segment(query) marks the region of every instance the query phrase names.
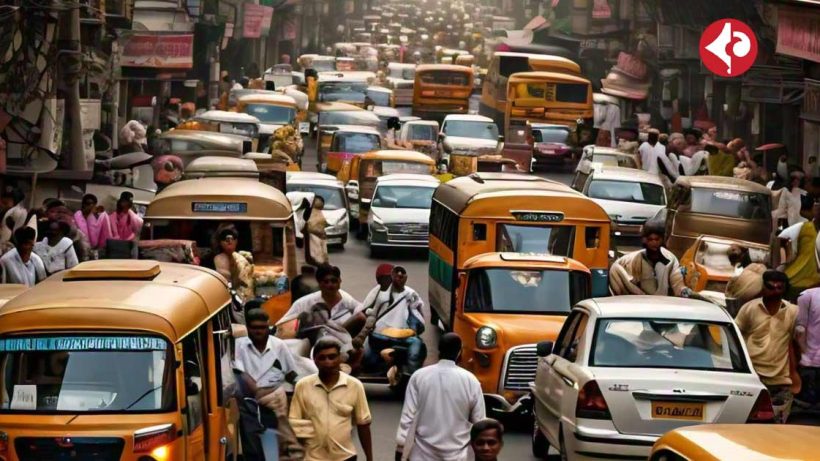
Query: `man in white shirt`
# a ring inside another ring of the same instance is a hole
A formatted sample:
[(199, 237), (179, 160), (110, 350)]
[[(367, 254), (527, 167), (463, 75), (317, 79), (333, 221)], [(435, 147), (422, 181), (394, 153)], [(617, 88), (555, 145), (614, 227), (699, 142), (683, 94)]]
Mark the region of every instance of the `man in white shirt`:
[(413, 461), (463, 461), (468, 459), (471, 425), (485, 418), (485, 410), (482, 390), (479, 381), (469, 372), (455, 364), (461, 355), (462, 340), (454, 333), (446, 333), (441, 338), (439, 344), (440, 360), (437, 364), (420, 369), (410, 377), (397, 433), (397, 458)]
[(659, 132), (655, 129), (650, 129), (648, 135), (648, 140), (639, 146), (639, 151), (641, 158), (642, 168), (650, 173), (667, 176), (673, 182), (677, 179), (678, 173), (674, 166), (666, 154), (666, 149), (664, 145), (659, 142)]
[(285, 455), (283, 459), (303, 459), (304, 452), (289, 423), (288, 416), (287, 395), (282, 385), (286, 382), (295, 385), (297, 378), (297, 368), (295, 359), (284, 341), (269, 334), (269, 318), (267, 313), (260, 308), (248, 310), (246, 321), (248, 336), (236, 339), (235, 368), (240, 371), (246, 394), (257, 400), (261, 406), (274, 412), (276, 416), (280, 450)]
[[(324, 264), (317, 267), (316, 276), (320, 291), (306, 295), (294, 302), (290, 309), (276, 324), (280, 326), (298, 319), (300, 333), (308, 327), (316, 332), (315, 339), (325, 335), (335, 336), (343, 345), (342, 352), (343, 357), (347, 356), (353, 349), (351, 335), (359, 332), (365, 321), (362, 304), (345, 291), (341, 290), (341, 277), (339, 267)], [(316, 324), (318, 316), (322, 318), (322, 325)], [(349, 358), (350, 363), (355, 359)]]
[(39, 256), (33, 253), (33, 249), (35, 242), (36, 234), (35, 230), (29, 227), (21, 227), (14, 232), (14, 236), (15, 248), (9, 251), (0, 258), (0, 270), (2, 270), (2, 283), (17, 284), (21, 284), (31, 287), (38, 283), (46, 278), (46, 272), (43, 262)]
[[(407, 276), (406, 269), (400, 266), (396, 266), (391, 271), (392, 283), (383, 301), (368, 307), (365, 326), (357, 338), (367, 337), (368, 345), (365, 355), (365, 367), (369, 370), (377, 368), (383, 361), (380, 354), (383, 350), (394, 347), (402, 347), (407, 349), (407, 355), (406, 362), (402, 370), (405, 375), (410, 376), (423, 365), (426, 355), (426, 349), (424, 343), (420, 337), (424, 330), (423, 301), (416, 291), (406, 286)], [(395, 369), (389, 376), (396, 380)]]

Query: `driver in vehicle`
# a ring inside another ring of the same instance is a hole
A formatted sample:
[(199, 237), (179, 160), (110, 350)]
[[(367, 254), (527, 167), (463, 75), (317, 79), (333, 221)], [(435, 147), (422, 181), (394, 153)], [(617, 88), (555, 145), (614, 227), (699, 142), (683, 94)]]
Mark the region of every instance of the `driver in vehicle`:
[[(392, 284), (385, 300), (373, 303), (366, 311), (367, 319), (365, 326), (357, 337), (357, 341), (367, 338), (367, 344), (364, 360), (365, 369), (375, 369), (384, 360), (391, 360), (391, 349), (395, 347), (403, 347), (407, 349), (406, 365), (403, 372), (409, 376), (423, 365), (426, 355), (424, 344), (420, 336), (424, 330), (423, 301), (416, 291), (406, 286), (407, 278), (406, 268), (395, 266), (392, 270)], [(388, 377), (392, 383), (397, 380), (398, 369), (394, 364), (388, 373)]]
[(642, 227), (642, 241), (644, 248), (624, 255), (613, 262), (610, 272), (610, 289), (614, 295), (653, 295), (687, 297), (692, 295), (692, 290), (685, 286), (683, 275), (678, 260), (670, 251), (663, 247), (665, 230), (662, 223), (647, 222)]

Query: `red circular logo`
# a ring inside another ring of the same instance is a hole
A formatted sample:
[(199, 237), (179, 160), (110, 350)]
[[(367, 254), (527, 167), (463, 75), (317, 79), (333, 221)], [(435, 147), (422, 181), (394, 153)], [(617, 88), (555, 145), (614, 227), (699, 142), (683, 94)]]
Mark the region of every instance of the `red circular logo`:
[(700, 39), (699, 49), (701, 60), (710, 71), (722, 77), (737, 77), (748, 71), (756, 59), (758, 50), (758, 44), (754, 33), (749, 26), (738, 20), (726, 18), (714, 22), (705, 29)]

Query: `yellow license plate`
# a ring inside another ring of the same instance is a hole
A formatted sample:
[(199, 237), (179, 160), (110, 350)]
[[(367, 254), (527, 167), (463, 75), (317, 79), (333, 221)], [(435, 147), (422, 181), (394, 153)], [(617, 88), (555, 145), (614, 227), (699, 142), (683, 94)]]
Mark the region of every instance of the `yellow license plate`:
[(704, 403), (691, 403), (671, 402), (653, 401), (651, 403), (652, 419), (668, 419), (694, 421), (704, 421)]

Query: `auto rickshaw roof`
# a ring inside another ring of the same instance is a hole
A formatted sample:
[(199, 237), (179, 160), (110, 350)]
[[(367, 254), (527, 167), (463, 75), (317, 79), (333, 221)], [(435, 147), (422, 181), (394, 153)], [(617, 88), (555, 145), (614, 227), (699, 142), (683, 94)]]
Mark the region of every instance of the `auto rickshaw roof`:
[(316, 104), (316, 108), (317, 112), (331, 112), (354, 111), (366, 111), (364, 108), (354, 105), (348, 103), (338, 102), (322, 102)]
[(28, 290), (28, 288), (26, 285), (18, 284), (0, 284), (0, 307), (6, 304), (6, 303), (20, 294)]
[(338, 128), (334, 132), (334, 134), (356, 133), (363, 134), (375, 135), (382, 136), (376, 127), (372, 127), (360, 125), (326, 125), (325, 128), (332, 127)]
[(485, 268), (489, 267), (496, 268), (500, 267), (507, 268), (523, 268), (536, 270), (543, 269), (565, 270), (566, 271), (572, 270), (590, 273), (589, 269), (583, 264), (573, 259), (561, 256), (547, 254), (527, 253), (495, 252), (490, 252), (477, 255), (468, 259), (465, 263), (465, 269)]
[(638, 169), (613, 166), (603, 166), (599, 169), (596, 169), (591, 173), (593, 178), (599, 180), (606, 180), (632, 182), (648, 183), (663, 187), (663, 182), (658, 174), (654, 174), (644, 170)]
[(290, 203), (282, 192), (275, 188), (261, 182), (232, 178), (203, 178), (196, 180), (184, 180), (172, 184), (157, 194), (147, 207), (145, 214), (147, 220), (158, 219), (183, 220), (187, 219), (206, 220), (267, 221), (288, 221), (292, 215)]
[(175, 343), (195, 329), (231, 301), (226, 280), (214, 271), (193, 265), (165, 263), (149, 260), (96, 260), (82, 263), (69, 270), (60, 272), (20, 294), (0, 308), (0, 334), (23, 332), (67, 331), (73, 333), (84, 330), (121, 332), (126, 331), (140, 331), (161, 335)]
[(205, 121), (227, 123), (237, 123), (258, 124), (260, 123), (259, 119), (251, 115), (239, 112), (234, 112), (218, 110), (209, 110), (193, 118), (196, 121)]
[(277, 93), (262, 93), (258, 94), (253, 94), (245, 95), (239, 98), (237, 102), (246, 104), (255, 103), (277, 105), (283, 106), (296, 107), (297, 103), (295, 99), (291, 96)]
[(184, 175), (187, 177), (200, 177), (204, 176), (209, 177), (215, 176), (246, 177), (259, 177), (259, 171), (256, 163), (251, 159), (246, 159), (229, 157), (205, 156), (192, 160), (185, 168)]
[(287, 184), (298, 184), (325, 183), (332, 183), (333, 186), (343, 187), (342, 182), (338, 180), (335, 176), (327, 174), (314, 172), (297, 171), (293, 172), (288, 172), (286, 175)]
[(388, 160), (409, 161), (419, 163), (423, 163), (431, 165), (435, 165), (435, 161), (433, 159), (426, 155), (416, 151), (404, 150), (378, 150), (365, 153), (360, 155), (361, 160)]
[(589, 219), (593, 219), (597, 221), (609, 221), (609, 217), (603, 209), (590, 199), (566, 185), (558, 182), (534, 176), (509, 173), (501, 173), (481, 172), (453, 179), (441, 185), (436, 191), (433, 198), (457, 214), (461, 214), (473, 204), (483, 200), (496, 198), (505, 200), (511, 197), (527, 197), (537, 200), (542, 197), (547, 200), (551, 198), (564, 198), (572, 200), (575, 207), (583, 207), (583, 212), (588, 214)]
[(700, 188), (723, 189), (771, 195), (771, 190), (763, 185), (750, 181), (737, 178), (720, 176), (681, 176), (676, 180), (675, 185), (679, 185), (688, 188)]
[(474, 70), (470, 67), (461, 65), (451, 64), (421, 64), (416, 67), (416, 75), (424, 72), (433, 71), (452, 71), (472, 74)]
[[(710, 459), (762, 459), (771, 460), (812, 459), (816, 454), (816, 441), (820, 436), (820, 428), (806, 425), (780, 424), (707, 424), (709, 425), (680, 427), (663, 435), (660, 441), (666, 446), (686, 456), (710, 457)], [(738, 452), (738, 447), (742, 447), (742, 453)]]
[(564, 73), (540, 71), (536, 71), (532, 72), (520, 72), (511, 74), (508, 81), (510, 84), (524, 82), (538, 82), (546, 79), (577, 83), (590, 83), (590, 80), (580, 76)]

